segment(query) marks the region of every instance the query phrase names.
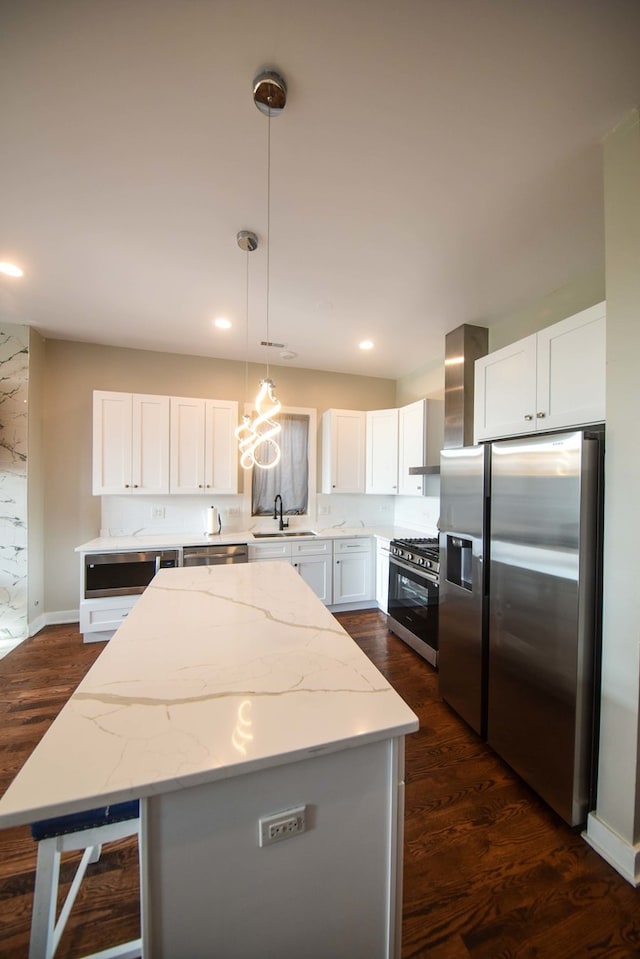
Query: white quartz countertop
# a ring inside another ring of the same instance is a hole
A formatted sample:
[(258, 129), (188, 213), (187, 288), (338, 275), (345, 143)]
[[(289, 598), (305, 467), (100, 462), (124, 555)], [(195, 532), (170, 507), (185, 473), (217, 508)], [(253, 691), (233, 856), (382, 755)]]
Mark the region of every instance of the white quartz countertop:
[[(190, 534), (186, 533), (162, 534), (140, 532), (134, 535), (118, 536), (99, 536), (80, 545), (74, 550), (78, 553), (173, 548), (184, 546), (273, 542), (272, 538), (255, 537), (253, 532), (264, 532), (243, 530), (218, 534)], [(348, 527), (313, 527), (313, 538), (333, 539), (337, 538), (361, 536), (377, 536), (387, 539), (422, 536), (435, 534), (408, 528), (383, 526), (379, 527)], [(289, 542), (303, 537), (282, 537)], [(300, 526), (302, 531), (310, 527)]]
[(292, 567), (285, 563), (263, 563), (161, 570), (74, 693), (0, 801), (0, 828), (108, 803), (163, 793), (418, 730), (418, 719)]

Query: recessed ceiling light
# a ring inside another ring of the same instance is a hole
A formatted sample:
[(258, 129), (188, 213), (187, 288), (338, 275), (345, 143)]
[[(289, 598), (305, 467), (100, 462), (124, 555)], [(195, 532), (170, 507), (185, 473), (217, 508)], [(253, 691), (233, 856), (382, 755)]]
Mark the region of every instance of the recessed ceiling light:
[(368, 340), (364, 340), (360, 342), (359, 347), (362, 350), (370, 350), (374, 347), (374, 343), (372, 341)]
[(224, 318), (217, 318), (214, 322), (215, 326), (220, 329), (227, 329), (231, 328), (232, 324), (228, 319)]
[(23, 277), (23, 270), (14, 264), (7, 262), (0, 262), (0, 273), (12, 277)]

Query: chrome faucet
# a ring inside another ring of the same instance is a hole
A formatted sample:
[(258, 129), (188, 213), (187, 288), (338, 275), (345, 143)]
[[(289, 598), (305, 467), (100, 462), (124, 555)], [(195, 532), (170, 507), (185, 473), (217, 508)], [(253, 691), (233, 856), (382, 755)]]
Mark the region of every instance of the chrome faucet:
[(283, 520), (283, 504), (281, 494), (276, 494), (274, 501), (274, 511), (273, 518), (278, 520), (278, 500), (280, 505), (279, 516), (279, 530), (281, 531), (288, 527), (288, 521), (285, 523)]

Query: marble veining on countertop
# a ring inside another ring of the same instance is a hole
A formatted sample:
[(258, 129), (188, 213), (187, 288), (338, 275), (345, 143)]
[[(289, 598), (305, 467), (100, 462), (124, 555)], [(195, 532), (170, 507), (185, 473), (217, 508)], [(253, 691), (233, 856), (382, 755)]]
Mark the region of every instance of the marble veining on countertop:
[(332, 751), (417, 730), (418, 719), (290, 565), (269, 562), (226, 566), (161, 569), (50, 728), (0, 802), (0, 828), (95, 805), (151, 795), (308, 757), (319, 751)]
[[(173, 548), (184, 546), (217, 545), (268, 542), (273, 540), (255, 537), (253, 531), (244, 530), (217, 534), (190, 534), (186, 533), (156, 534), (142, 533), (135, 535), (107, 536), (99, 536), (76, 547), (76, 552), (93, 552)], [(346, 526), (325, 527), (313, 526), (313, 538), (333, 539), (360, 536), (376, 536), (386, 539), (405, 537), (416, 537), (435, 534), (406, 527), (382, 526), (378, 527)], [(290, 542), (304, 537), (291, 537)]]

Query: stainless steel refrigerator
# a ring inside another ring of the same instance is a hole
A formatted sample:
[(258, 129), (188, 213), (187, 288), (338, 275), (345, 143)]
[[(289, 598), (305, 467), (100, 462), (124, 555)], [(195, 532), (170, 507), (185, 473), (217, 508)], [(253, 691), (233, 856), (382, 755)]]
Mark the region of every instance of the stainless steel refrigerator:
[[(462, 467), (465, 484), (453, 463), (469, 464), (462, 451), (443, 450), (441, 540), (440, 680), (442, 695), (489, 743), (508, 764), (573, 827), (582, 824), (591, 805), (595, 764), (601, 610), (601, 558), (603, 434), (593, 430), (495, 442), (483, 453), (484, 469), (478, 482), (483, 494), (469, 492), (471, 473), (468, 464)], [(482, 514), (474, 527), (458, 521), (475, 496)], [(480, 521), (484, 527), (484, 538), (477, 540)]]
[(488, 532), (488, 510), (490, 445), (441, 450), (439, 649), (439, 686), (441, 695), (477, 733), (484, 737), (486, 733), (487, 613), (486, 539)]

